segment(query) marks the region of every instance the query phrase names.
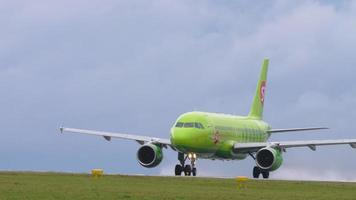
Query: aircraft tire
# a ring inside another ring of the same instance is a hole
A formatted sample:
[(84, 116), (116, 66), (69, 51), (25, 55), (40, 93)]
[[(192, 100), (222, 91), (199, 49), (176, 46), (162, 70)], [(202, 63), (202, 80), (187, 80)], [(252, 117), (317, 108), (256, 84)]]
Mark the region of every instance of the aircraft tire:
[(269, 171), (263, 171), (261, 172), (264, 179), (268, 179), (269, 177)]
[(181, 165), (177, 164), (175, 167), (175, 175), (177, 176), (181, 176), (182, 170), (183, 172), (183, 167)]
[(195, 176), (197, 175), (197, 169), (194, 167), (192, 170), (192, 175)]
[(185, 176), (190, 176), (192, 171), (191, 166), (189, 165), (185, 165), (184, 170)]
[(259, 176), (261, 172), (260, 168), (256, 166), (253, 168), (253, 178), (259, 178)]

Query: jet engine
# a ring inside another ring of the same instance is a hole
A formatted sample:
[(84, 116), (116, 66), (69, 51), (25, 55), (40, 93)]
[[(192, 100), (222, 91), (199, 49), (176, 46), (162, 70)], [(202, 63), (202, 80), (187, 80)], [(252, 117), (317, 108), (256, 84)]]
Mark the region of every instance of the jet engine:
[(137, 152), (137, 157), (138, 161), (141, 165), (145, 167), (150, 168), (157, 166), (162, 161), (163, 157), (162, 148), (154, 144), (145, 144), (140, 147)]
[(270, 147), (266, 147), (259, 150), (256, 154), (256, 165), (260, 168), (264, 170), (271, 171), (273, 171), (279, 168), (283, 162), (282, 153), (281, 151)]

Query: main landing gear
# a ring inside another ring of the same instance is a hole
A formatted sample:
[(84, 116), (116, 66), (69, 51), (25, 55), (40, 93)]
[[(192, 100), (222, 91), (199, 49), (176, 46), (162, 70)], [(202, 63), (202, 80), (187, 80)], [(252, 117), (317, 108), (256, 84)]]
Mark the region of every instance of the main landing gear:
[[(176, 176), (180, 176), (183, 171), (184, 173), (184, 175), (187, 176), (192, 176), (190, 175), (196, 176), (197, 172), (196, 165), (195, 167), (196, 158), (196, 154), (190, 153), (189, 154), (185, 156), (184, 154), (179, 152), (178, 155), (178, 159), (180, 163), (175, 166), (175, 174)], [(191, 161), (191, 165), (188, 165), (190, 164), (185, 165), (185, 160), (186, 162), (187, 158)]]
[(256, 166), (253, 168), (253, 178), (259, 178), (259, 175), (262, 174), (262, 176), (264, 179), (268, 179), (269, 177), (269, 171), (265, 170), (262, 169)]
[[(253, 171), (253, 178), (254, 178), (258, 179), (261, 173), (263, 175), (261, 176), (265, 179), (268, 179), (269, 177), (269, 172), (268, 170), (264, 170), (257, 166), (254, 166)], [(255, 156), (251, 153), (249, 153), (250, 156), (255, 160), (256, 160)]]

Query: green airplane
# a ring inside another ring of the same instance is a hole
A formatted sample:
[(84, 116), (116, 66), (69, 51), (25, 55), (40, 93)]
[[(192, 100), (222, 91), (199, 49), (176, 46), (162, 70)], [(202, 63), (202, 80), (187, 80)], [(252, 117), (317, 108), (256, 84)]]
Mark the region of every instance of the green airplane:
[[(163, 154), (162, 149), (169, 147), (178, 153), (178, 159), (179, 163), (175, 167), (175, 175), (180, 176), (183, 171), (186, 176), (197, 176), (196, 159), (242, 160), (249, 156), (255, 160), (256, 166), (253, 167), (253, 177), (258, 178), (262, 174), (263, 178), (268, 178), (270, 172), (278, 169), (281, 165), (283, 160), (282, 153), (286, 152), (286, 148), (299, 147), (308, 147), (315, 152), (316, 146), (325, 145), (330, 145), (349, 144), (352, 148), (356, 148), (356, 139), (320, 140), (296, 141), (279, 141), (273, 142), (268, 140), (272, 134), (281, 132), (302, 131), (328, 129), (323, 127), (316, 127), (285, 129), (272, 129), (270, 125), (263, 121), (263, 110), (265, 99), (268, 65), (270, 60), (266, 59), (263, 62), (262, 69), (251, 108), (248, 116), (238, 116), (225, 114), (202, 112), (190, 112), (180, 115), (174, 124), (170, 131), (170, 139), (165, 139), (131, 134), (107, 132), (60, 127), (61, 133), (66, 132), (80, 133), (94, 135), (102, 136), (109, 141), (113, 138), (118, 138), (131, 140), (135, 140), (141, 145), (137, 152), (137, 158), (139, 163), (144, 167), (150, 168), (158, 166), (163, 158)], [(191, 165), (185, 164), (188, 159)]]

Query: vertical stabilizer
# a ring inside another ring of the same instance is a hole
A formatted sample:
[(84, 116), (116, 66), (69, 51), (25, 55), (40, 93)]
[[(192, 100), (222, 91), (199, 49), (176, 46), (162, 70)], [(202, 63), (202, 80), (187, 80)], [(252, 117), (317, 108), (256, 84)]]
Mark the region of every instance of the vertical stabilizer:
[(269, 59), (265, 58), (263, 62), (259, 80), (257, 85), (255, 94), (251, 108), (248, 116), (252, 118), (258, 119), (262, 119), (263, 117), (263, 109), (265, 98), (267, 82), (267, 75), (268, 69)]

